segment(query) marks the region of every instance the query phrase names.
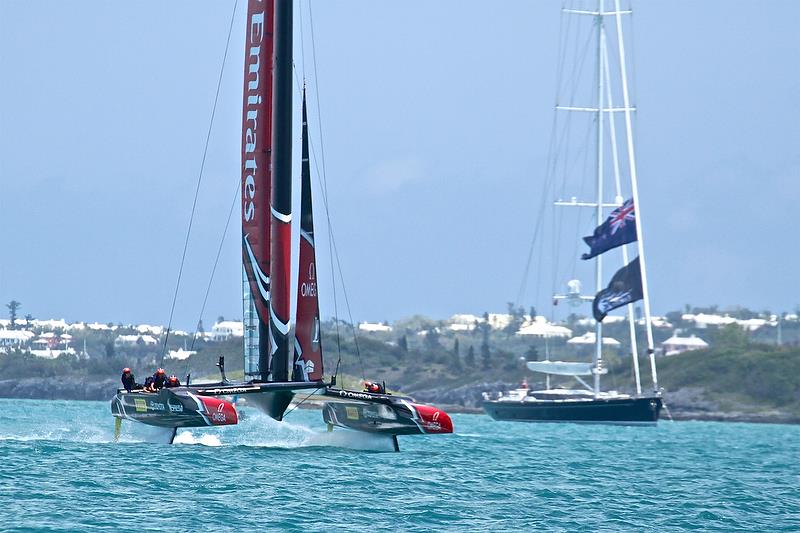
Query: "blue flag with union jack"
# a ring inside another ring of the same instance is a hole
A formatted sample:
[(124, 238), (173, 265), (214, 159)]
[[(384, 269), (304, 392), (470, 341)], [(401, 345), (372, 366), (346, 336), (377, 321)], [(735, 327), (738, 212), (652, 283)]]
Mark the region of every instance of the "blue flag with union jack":
[(590, 252), (584, 254), (580, 257), (585, 260), (590, 259), (609, 250), (637, 240), (637, 235), (635, 223), (635, 212), (633, 200), (629, 199), (613, 211), (602, 224), (595, 229), (593, 235), (582, 238), (590, 248)]

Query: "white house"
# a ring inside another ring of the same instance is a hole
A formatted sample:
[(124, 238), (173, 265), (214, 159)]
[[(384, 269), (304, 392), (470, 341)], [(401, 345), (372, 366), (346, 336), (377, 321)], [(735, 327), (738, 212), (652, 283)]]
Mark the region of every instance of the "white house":
[(472, 331), (475, 327), (476, 323), (483, 323), (483, 318), (470, 314), (455, 314), (448, 320), (448, 329), (455, 331)]
[(35, 335), (32, 331), (20, 330), (0, 329), (0, 348), (11, 349), (25, 347)]
[(709, 347), (708, 343), (700, 338), (693, 335), (689, 337), (681, 337), (674, 335), (662, 343), (662, 348), (664, 355), (669, 356), (679, 354), (687, 351), (703, 349)]
[(54, 359), (64, 353), (71, 354), (76, 354), (76, 352), (70, 345), (72, 340), (72, 336), (68, 334), (64, 334), (58, 335), (52, 332), (46, 332), (41, 335), (31, 343), (30, 353), (38, 357)]
[(179, 360), (183, 360), (187, 359), (192, 355), (196, 354), (197, 352), (192, 350), (188, 350), (181, 348), (176, 349), (178, 350), (170, 350), (165, 358)]
[(233, 337), (244, 337), (244, 326), (242, 321), (222, 321), (214, 324), (212, 328), (211, 335), (212, 340), (217, 341), (221, 341), (229, 339)]
[(116, 347), (129, 346), (135, 346), (141, 343), (148, 346), (153, 346), (158, 344), (158, 340), (149, 335), (120, 335), (115, 339), (114, 343)]
[(528, 335), (543, 337), (568, 337), (572, 336), (572, 330), (566, 327), (549, 323), (544, 316), (537, 316), (533, 321), (519, 329), (516, 333), (517, 335), (530, 336)]
[(155, 326), (144, 324), (140, 324), (135, 327), (136, 331), (137, 331), (141, 334), (147, 334), (155, 336), (159, 336), (163, 333), (165, 328), (162, 326)]
[(394, 329), (390, 326), (378, 323), (361, 322), (358, 326), (359, 330), (367, 332), (390, 332)]
[[(567, 342), (568, 344), (577, 345), (594, 345), (596, 342), (596, 333), (592, 331), (589, 331), (580, 336), (571, 338)], [(622, 344), (617, 340), (610, 337), (603, 337), (602, 344), (606, 346), (618, 347)]]

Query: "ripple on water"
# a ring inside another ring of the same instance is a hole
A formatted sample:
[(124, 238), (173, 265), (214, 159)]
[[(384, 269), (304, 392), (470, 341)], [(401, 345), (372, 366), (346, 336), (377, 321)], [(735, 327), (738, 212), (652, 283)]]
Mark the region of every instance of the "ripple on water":
[(175, 446), (164, 445), (164, 431), (124, 423), (122, 443), (113, 443), (113, 423), (106, 402), (0, 401), (0, 514), (15, 517), (15, 524), (30, 529), (113, 530), (127, 523), (146, 531), (153, 517), (169, 517), (170, 529), (232, 531), (247, 529), (301, 531), (449, 530), (468, 531), (538, 530), (566, 531), (675, 530), (800, 530), (798, 495), (800, 427), (702, 423), (663, 423), (655, 428), (618, 428), (611, 426), (534, 425), (495, 422), (484, 416), (455, 415), (456, 436), (400, 437), (401, 453), (392, 453), (388, 440), (339, 430), (327, 434), (318, 411), (296, 411), (282, 424), (251, 411), (240, 426), (178, 432)]

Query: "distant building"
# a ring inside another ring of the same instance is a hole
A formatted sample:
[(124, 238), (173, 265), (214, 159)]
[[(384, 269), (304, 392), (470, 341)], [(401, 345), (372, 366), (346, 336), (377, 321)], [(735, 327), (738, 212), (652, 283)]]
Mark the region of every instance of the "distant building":
[(488, 323), (492, 329), (499, 330), (503, 329), (511, 323), (512, 317), (510, 314), (496, 313), (488, 313)]
[(140, 345), (154, 346), (158, 344), (158, 340), (149, 335), (119, 335), (114, 342), (115, 347), (123, 347), (128, 346), (128, 347)]
[(448, 320), (448, 329), (455, 331), (470, 331), (476, 328), (476, 324), (484, 322), (483, 318), (470, 314), (455, 314)]
[(180, 349), (174, 350), (170, 350), (165, 358), (179, 360), (184, 360), (197, 353), (196, 351), (179, 348)]
[(26, 346), (27, 346), (31, 339), (35, 337), (35, 334), (29, 331), (23, 330), (0, 329), (0, 349), (6, 351), (16, 349), (21, 349)]
[(95, 323), (86, 324), (86, 328), (96, 331), (115, 331), (118, 327), (114, 325), (109, 326), (108, 324), (104, 324), (95, 322)]
[(72, 336), (68, 334), (63, 334), (59, 335), (53, 332), (46, 332), (31, 342), (30, 349), (30, 353), (38, 357), (54, 359), (63, 354), (76, 354), (76, 352), (70, 345), (72, 340)]
[(222, 341), (227, 340), (233, 337), (244, 337), (244, 326), (242, 321), (222, 321), (214, 324), (211, 331), (211, 339), (215, 341)]
[(709, 344), (700, 338), (693, 335), (689, 337), (681, 337), (674, 335), (662, 343), (662, 350), (665, 356), (670, 356), (679, 354), (688, 351), (708, 348)]
[[(596, 333), (592, 331), (589, 331), (580, 336), (574, 337), (568, 340), (567, 343), (573, 345), (595, 345), (596, 341)], [(603, 346), (609, 346), (618, 347), (622, 344), (617, 340), (611, 337), (603, 337), (602, 342)]]
[(165, 328), (162, 326), (155, 326), (144, 324), (139, 325), (135, 326), (136, 331), (137, 331), (141, 334), (149, 334), (155, 336), (159, 336), (163, 333)]
[(549, 323), (544, 316), (537, 316), (535, 319), (522, 327), (515, 333), (518, 335), (527, 336), (550, 337), (571, 337), (573, 333), (572, 330), (566, 327)]
[[(607, 315), (603, 320), (603, 324), (608, 324), (625, 322), (627, 320), (627, 316), (619, 315)], [(593, 318), (583, 318), (576, 321), (575, 324), (580, 326), (589, 327), (593, 327), (596, 323)]]
[[(665, 317), (657, 316), (651, 316), (651, 323), (654, 328), (670, 329), (674, 327)], [(638, 325), (643, 326), (646, 324), (645, 318), (639, 318), (636, 322)]]
[(359, 330), (367, 332), (390, 332), (394, 329), (391, 326), (379, 323), (360, 322), (358, 326)]

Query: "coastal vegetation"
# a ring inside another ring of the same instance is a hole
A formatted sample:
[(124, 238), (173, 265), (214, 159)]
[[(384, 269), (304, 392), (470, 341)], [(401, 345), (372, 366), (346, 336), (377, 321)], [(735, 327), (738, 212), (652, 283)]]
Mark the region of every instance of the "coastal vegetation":
[[(482, 392), (514, 387), (525, 378), (532, 387), (544, 387), (543, 378), (526, 370), (526, 360), (591, 360), (592, 347), (568, 344), (566, 337), (544, 337), (516, 335), (525, 319), (523, 310), (511, 310), (509, 324), (492, 328), (487, 313), (467, 330), (452, 330), (447, 322), (414, 315), (380, 331), (363, 331), (348, 322), (331, 320), (322, 324), (327, 376), (338, 369), (340, 376), (349, 376), (355, 387), (358, 379), (383, 380), (392, 389), (416, 396), (421, 400), (473, 408), (481, 406)], [(767, 326), (748, 330), (736, 324), (702, 328), (686, 320), (687, 313), (677, 312), (666, 315), (672, 328), (654, 328), (657, 346), (677, 331), (686, 336), (702, 336), (711, 347), (670, 356), (658, 355), (658, 385), (664, 389), (668, 406), (678, 417), (723, 418), (734, 413), (748, 419), (800, 420), (800, 321), (784, 319), (777, 327)], [(104, 400), (117, 385), (121, 368), (130, 365), (140, 382), (160, 365), (183, 381), (189, 373), (196, 379), (217, 379), (216, 361), (224, 355), (229, 378), (242, 377), (241, 337), (214, 340), (207, 337), (171, 336), (165, 346), (163, 333), (156, 343), (121, 344), (114, 339), (137, 331), (133, 327), (117, 326), (114, 331), (86, 329), (72, 332), (72, 346), (84, 346), (84, 351), (48, 359), (17, 349), (0, 355), (0, 396), (53, 397), (51, 393), (36, 393), (56, 383), (85, 387), (92, 384)], [(627, 320), (606, 324), (603, 334), (618, 339), (621, 344), (604, 349), (605, 366), (610, 370), (603, 379), (604, 388), (635, 393), (635, 385)], [(637, 325), (639, 364), (643, 389), (651, 388), (650, 364), (645, 352), (643, 326)], [(591, 324), (573, 315), (564, 322), (576, 337), (592, 330)], [(189, 346), (194, 353), (183, 360), (161, 356)], [(742, 309), (731, 312), (743, 320), (765, 315)], [(552, 385), (576, 386), (569, 378), (552, 377)], [(714, 308), (684, 310), (697, 313), (718, 311)]]

